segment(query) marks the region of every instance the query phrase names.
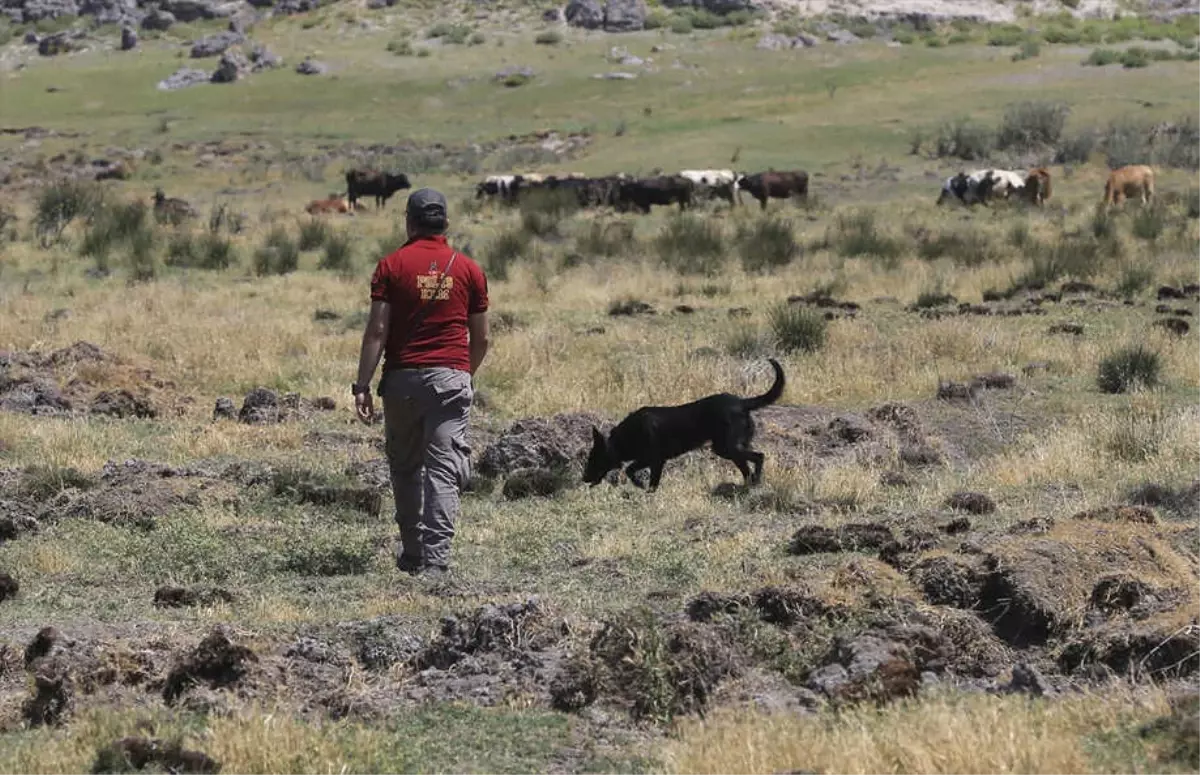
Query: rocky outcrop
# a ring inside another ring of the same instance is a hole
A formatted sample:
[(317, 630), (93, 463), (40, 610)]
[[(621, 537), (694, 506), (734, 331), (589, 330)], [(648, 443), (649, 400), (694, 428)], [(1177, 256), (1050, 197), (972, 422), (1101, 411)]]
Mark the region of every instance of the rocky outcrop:
[(251, 63), (239, 50), (231, 50), (223, 53), (217, 68), (211, 76), (212, 83), (233, 83), (252, 71)]
[(640, 30), (644, 28), (646, 15), (646, 7), (645, 0), (607, 0), (604, 10), (604, 30), (611, 32), (624, 32)]
[(223, 53), (232, 46), (242, 43), (245, 39), (242, 34), (230, 30), (203, 37), (193, 43), (190, 52), (191, 58), (204, 58), (217, 56)]
[(565, 19), (569, 25), (591, 30), (603, 27), (604, 23), (604, 9), (597, 0), (570, 0), (564, 11)]

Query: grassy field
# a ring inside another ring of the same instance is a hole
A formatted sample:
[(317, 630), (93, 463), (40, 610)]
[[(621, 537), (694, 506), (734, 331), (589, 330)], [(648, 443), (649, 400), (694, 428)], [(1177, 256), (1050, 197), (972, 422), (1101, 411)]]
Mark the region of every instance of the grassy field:
[[(541, 24), (512, 9), (491, 17), (335, 5), (252, 29), (289, 66), (237, 82), (162, 93), (154, 84), (188, 61), (181, 43), (216, 26), (182, 25), (128, 53), (99, 49), (0, 72), (5, 127), (46, 129), (0, 134), (0, 209), (17, 217), (0, 231), (0, 350), (36, 354), (0, 369), (0, 395), (35, 371), (85, 408), (97, 391), (128, 390), (156, 407), (154, 419), (0, 411), (0, 568), (20, 581), (20, 593), (0, 605), (0, 771), (82, 771), (115, 739), (136, 734), (179, 741), (237, 771), (750, 772), (1195, 771), (1196, 582), (1195, 487), (1200, 441), (1194, 293), (1161, 294), (1200, 281), (1197, 170), (1139, 145), (1151, 125), (1197, 116), (1196, 63), (1164, 60), (1133, 68), (1082, 65), (1097, 40), (1041, 45), (1038, 55), (1014, 62), (1015, 46), (985, 45), (994, 31), (962, 26), (959, 45), (865, 43), (776, 52), (754, 48), (767, 26), (620, 35), (569, 33), (556, 46), (533, 43)], [(679, 403), (716, 391), (762, 392), (770, 354), (787, 370), (785, 398), (758, 421), (767, 482), (755, 491), (728, 493), (734, 468), (704, 452), (669, 464), (660, 492), (578, 485), (578, 471), (551, 497), (506, 497), (507, 483), (466, 496), (449, 586), (426, 585), (394, 570), (390, 502), (313, 501), (309, 483), (353, 495), (377, 492), (382, 430), (354, 423), (349, 396), (374, 262), (397, 243), (404, 198), (314, 227), (302, 205), (342, 188), (345, 168), (373, 158), (449, 195), (453, 242), (488, 267), (495, 334), (471, 422), (476, 455), (519, 419), (587, 411), (612, 421), (641, 405)], [(492, 171), (630, 172), (722, 167), (809, 170), (811, 201), (705, 205), (692, 215), (583, 212), (559, 216), (474, 202), (474, 182)], [(935, 157), (936, 135), (958, 118), (994, 131), (1015, 102), (1068, 104), (1059, 146), (994, 152), (997, 166), (1049, 163), (1055, 190), (1045, 209), (935, 207), (943, 178), (986, 162)], [(149, 200), (157, 186), (194, 204), (202, 217), (180, 228), (142, 224), (96, 249), (105, 215), (75, 221), (48, 247), (34, 233), (39, 197), (58, 178), (99, 157), (136, 159), (132, 179), (100, 183), (109, 204)], [(22, 706), (40, 668), (21, 664), (24, 648), (44, 625), (60, 629), (73, 700), (59, 725), (35, 726)], [(255, 654), (235, 679), (164, 701), (170, 673), (217, 624)], [(266, 426), (212, 420), (213, 402), (258, 388), (334, 399), (337, 408)], [(1156, 163), (1158, 204), (1097, 212), (1111, 156), (1128, 137)], [(915, 689), (879, 668), (863, 698), (820, 689), (823, 671), (868, 640), (888, 640)], [(881, 526), (896, 542), (805, 553), (791, 548), (798, 529)], [(939, 401), (939, 384), (996, 372), (1014, 375), (1009, 387)], [(231, 593), (189, 608), (156, 607), (155, 591), (167, 584)], [(309, 240), (292, 272), (258, 271), (271, 240)], [(456, 46), (423, 36), (443, 16), (475, 25), (483, 42)], [(1108, 392), (1099, 378), (1139, 346), (1150, 352), (1131, 384)], [(1024, 662), (1048, 676), (1049, 690), (1013, 695), (1000, 691)], [(530, 599), (498, 641), (477, 609)], [(983, 493), (994, 507), (970, 512), (966, 533), (946, 525), (966, 513), (947, 504), (962, 490)], [(574, 154), (557, 156), (526, 135), (544, 131), (585, 139)], [(1125, 574), (1132, 601), (1114, 610), (1097, 591), (1111, 574)], [(561, 688), (579, 675), (592, 676), (591, 701), (564, 708)], [(1057, 149), (1096, 133), (1087, 158), (1053, 164)], [(531, 82), (509, 89), (492, 78), (504, 66), (532, 67)], [(930, 575), (947, 563), (965, 571), (949, 599)], [(743, 601), (708, 619), (694, 612), (705, 595)], [(301, 77), (291, 67), (307, 54), (331, 65), (330, 75)], [(40, 358), (84, 340), (103, 356)], [(649, 64), (625, 68), (605, 59), (618, 44)], [(169, 476), (119, 465), (133, 458), (178, 468)], [(919, 631), (946, 653), (937, 661), (906, 639)], [(428, 56), (396, 56), (387, 44), (407, 38)], [(224, 206), (238, 226), (206, 229), (210, 214)], [(657, 314), (612, 315), (616, 304), (647, 303)], [(1013, 615), (1045, 631), (1039, 638), (1013, 632)], [(596, 80), (610, 70), (638, 71), (635, 81)], [(1156, 323), (1169, 318), (1193, 324), (1182, 336)], [(760, 601), (783, 594), (786, 617)]]

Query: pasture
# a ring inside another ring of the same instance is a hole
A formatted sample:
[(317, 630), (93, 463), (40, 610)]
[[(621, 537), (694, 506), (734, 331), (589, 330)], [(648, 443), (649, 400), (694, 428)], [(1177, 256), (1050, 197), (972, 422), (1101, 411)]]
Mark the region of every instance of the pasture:
[[(116, 739), (141, 734), (207, 753), (227, 771), (749, 772), (1196, 771), (1197, 619), (1200, 415), (1196, 330), (1200, 201), (1194, 162), (1197, 100), (1196, 63), (1174, 60), (1127, 68), (1084, 66), (1092, 46), (1047, 43), (1026, 59), (967, 24), (957, 45), (863, 43), (774, 51), (755, 48), (770, 23), (685, 33), (563, 33), (557, 44), (534, 43), (544, 25), (523, 7), (474, 12), (336, 3), (306, 14), (260, 22), (249, 33), (287, 63), (236, 82), (163, 92), (154, 85), (187, 61), (183, 44), (216, 24), (179, 25), (124, 53), (110, 46), (2, 71), (0, 226), (0, 566), (21, 588), (0, 604), (0, 771), (82, 771)], [(350, 215), (308, 216), (304, 205), (345, 191), (344, 170), (373, 163), (448, 195), (452, 241), (489, 271), (493, 336), (471, 421), (476, 480), (464, 503), (449, 581), (430, 583), (397, 572), (381, 428), (355, 423), (350, 395), (374, 263), (402, 241), (404, 193)], [(578, 482), (592, 424), (610, 424), (641, 405), (682, 403), (713, 392), (762, 393), (769, 381), (768, 355), (782, 362), (788, 382), (781, 404), (757, 414), (765, 483), (743, 492), (735, 468), (704, 450), (669, 463), (659, 492)], [(728, 167), (746, 172), (801, 169), (810, 173), (809, 200), (656, 209), (648, 215), (566, 207), (547, 197), (513, 207), (475, 199), (475, 184), (489, 173), (635, 173)], [(961, 169), (1044, 166), (1054, 175), (1047, 205), (935, 206), (943, 180)], [(993, 134), (1026, 102), (1070, 108), (1053, 141), (987, 148), (987, 161), (938, 155), (939, 138), (960, 118)], [(1156, 201), (1098, 211), (1112, 157), (1156, 168)], [(279, 396), (264, 424), (214, 418), (214, 405), (263, 387)], [(60, 184), (97, 158), (134, 160), (129, 179)], [(60, 232), (37, 227), (53, 187), (84, 204)], [(179, 226), (154, 222), (154, 189), (188, 200), (199, 216)], [(469, 23), (483, 40), (458, 46), (424, 34), (438, 21)], [(27, 663), (26, 648), (45, 626), (57, 628), (55, 659)], [(502, 453), (541, 445), (569, 458), (517, 465)], [(327, 75), (299, 76), (292, 67), (309, 54), (330, 66)], [(497, 71), (530, 67), (529, 82), (506, 86)], [(628, 67), (611, 61), (614, 45), (646, 62)], [(1176, 132), (1150, 144), (1151, 128), (1166, 121)]]

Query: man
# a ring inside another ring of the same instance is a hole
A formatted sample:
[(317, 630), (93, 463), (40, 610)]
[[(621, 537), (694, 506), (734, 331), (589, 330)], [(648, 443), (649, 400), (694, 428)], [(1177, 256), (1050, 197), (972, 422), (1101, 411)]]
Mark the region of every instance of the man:
[(358, 418), (370, 424), (375, 414), (369, 385), (382, 353), (386, 359), (377, 392), (383, 403), (386, 444), (400, 535), (397, 566), (409, 574), (444, 573), (449, 568), (450, 546), (460, 508), (460, 493), (470, 474), (469, 448), (465, 436), (473, 392), (473, 377), (488, 351), (488, 292), (485, 274), (474, 260), (449, 248), (445, 235), (448, 224), (446, 201), (442, 193), (426, 188), (411, 193), (406, 208), (407, 243), (378, 263), (371, 281), (371, 307), (362, 342), (357, 379), (352, 387)]

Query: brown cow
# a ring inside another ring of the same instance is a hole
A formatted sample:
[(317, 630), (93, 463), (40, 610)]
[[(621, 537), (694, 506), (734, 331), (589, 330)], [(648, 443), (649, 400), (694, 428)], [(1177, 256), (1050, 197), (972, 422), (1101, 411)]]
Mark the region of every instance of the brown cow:
[(351, 212), (351, 207), (347, 199), (340, 197), (321, 200), (313, 200), (305, 206), (305, 211), (311, 215), (337, 213), (344, 214)]
[(759, 201), (762, 209), (766, 209), (767, 203), (770, 198), (786, 199), (794, 196), (807, 200), (808, 186), (808, 174), (803, 171), (789, 171), (783, 172), (770, 171), (737, 178), (736, 189), (747, 191)]
[(1030, 171), (1025, 181), (1024, 193), (1029, 202), (1039, 207), (1043, 206), (1045, 201), (1050, 198), (1052, 191), (1051, 175), (1047, 169), (1040, 167)]
[(1142, 165), (1129, 165), (1112, 171), (1106, 183), (1103, 204), (1107, 206), (1118, 205), (1126, 198), (1138, 196), (1143, 205), (1154, 197), (1154, 172), (1150, 167)]

